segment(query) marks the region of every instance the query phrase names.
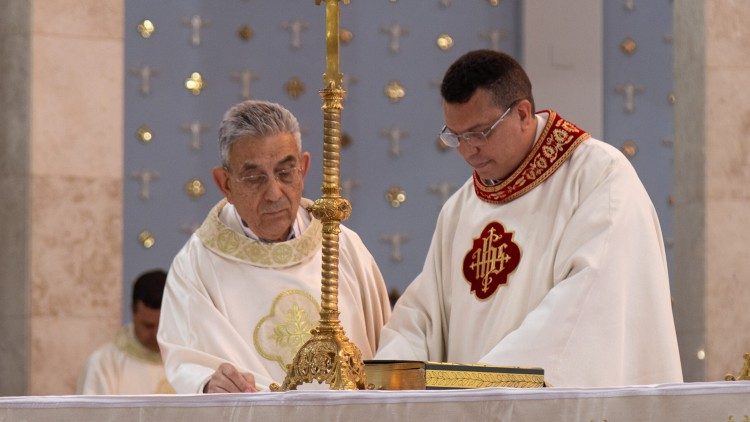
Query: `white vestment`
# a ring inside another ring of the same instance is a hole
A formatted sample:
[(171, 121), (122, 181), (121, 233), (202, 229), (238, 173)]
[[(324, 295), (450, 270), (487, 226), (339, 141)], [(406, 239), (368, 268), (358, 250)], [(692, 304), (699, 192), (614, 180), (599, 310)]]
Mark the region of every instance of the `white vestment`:
[(544, 368), (546, 381), (553, 386), (587, 387), (682, 382), (682, 376), (671, 305), (665, 252), (659, 222), (650, 199), (631, 164), (617, 149), (595, 139), (549, 110), (538, 114), (537, 139), (528, 157), (512, 175), (498, 186), (488, 187), (475, 175), (446, 202), (439, 216), (423, 269), (396, 304), (391, 320), (383, 329), (377, 359), (410, 359)]
[(160, 394), (174, 393), (166, 378), (163, 364), (159, 353), (148, 349), (139, 342), (134, 334), (132, 324), (128, 324), (119, 331), (114, 341), (107, 344), (96, 350), (88, 359), (78, 383), (78, 394), (91, 395), (127, 395)]
[[(322, 223), (314, 219), (299, 237), (283, 242), (267, 243), (254, 240), (244, 235), (232, 205), (223, 200), (210, 212), (203, 224), (176, 256), (169, 272), (162, 307), (158, 338), (164, 359), (168, 379), (178, 393), (199, 393), (210, 376), (221, 363), (230, 363), (240, 371), (253, 373), (258, 389), (267, 389), (272, 382), (281, 384), (286, 374), (286, 368), (319, 320), (321, 285), (321, 253)], [(363, 359), (371, 359), (377, 348), (381, 328), (390, 316), (390, 307), (384, 282), (374, 259), (355, 233), (342, 225), (339, 237), (339, 288), (338, 292), (340, 319), (348, 337), (361, 350)]]

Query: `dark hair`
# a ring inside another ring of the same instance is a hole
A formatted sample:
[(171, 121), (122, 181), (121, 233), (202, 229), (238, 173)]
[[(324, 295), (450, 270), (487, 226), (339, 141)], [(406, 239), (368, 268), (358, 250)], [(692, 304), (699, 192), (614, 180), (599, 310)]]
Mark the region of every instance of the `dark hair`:
[(466, 103), (474, 94), (478, 88), (486, 89), (491, 93), (493, 101), (500, 108), (508, 107), (516, 100), (527, 99), (531, 104), (534, 113), (534, 104), (531, 83), (525, 71), (517, 61), (507, 54), (491, 50), (476, 50), (467, 53), (460, 57), (449, 67), (444, 76), (441, 86), (441, 94), (444, 100), (449, 103)]
[(156, 269), (141, 274), (136, 280), (133, 286), (132, 299), (132, 307), (135, 311), (136, 302), (140, 301), (149, 308), (154, 309), (160, 309), (164, 290), (166, 282), (167, 275), (162, 269)]

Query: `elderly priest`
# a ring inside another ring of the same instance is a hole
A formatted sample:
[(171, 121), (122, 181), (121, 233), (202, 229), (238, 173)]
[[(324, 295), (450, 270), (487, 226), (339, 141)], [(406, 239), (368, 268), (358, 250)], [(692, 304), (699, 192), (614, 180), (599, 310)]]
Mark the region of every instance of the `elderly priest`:
[[(310, 159), (309, 153), (302, 152), (299, 126), (295, 117), (281, 105), (260, 101), (246, 101), (233, 107), (226, 113), (220, 129), (219, 143), (222, 165), (213, 170), (214, 180), (226, 197), (210, 211), (204, 222), (174, 259), (168, 278), (158, 338), (165, 361), (167, 377), (178, 393), (250, 392), (268, 388), (271, 383), (283, 381), (289, 364), (318, 321), (320, 305), (322, 224), (304, 208), (312, 202), (301, 197)], [(342, 225), (339, 240), (339, 295), (342, 323), (350, 339), (360, 348), (363, 358), (371, 358), (376, 351), (381, 327), (390, 317), (390, 308), (382, 276), (372, 256), (354, 232)]]

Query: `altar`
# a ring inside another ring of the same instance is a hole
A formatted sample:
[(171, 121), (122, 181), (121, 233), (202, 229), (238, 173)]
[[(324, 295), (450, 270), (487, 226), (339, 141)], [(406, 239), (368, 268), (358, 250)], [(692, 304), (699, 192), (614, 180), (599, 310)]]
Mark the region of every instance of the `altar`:
[(417, 391), (291, 391), (280, 393), (197, 395), (113, 396), (62, 396), (0, 397), (0, 422), (11, 421), (194, 421), (202, 420), (240, 421), (257, 420), (312, 421), (354, 420), (358, 422), (392, 420), (425, 421), (463, 420), (472, 421), (494, 420), (499, 421), (543, 420), (550, 421), (703, 421), (750, 422), (750, 381), (695, 383), (584, 389), (558, 388), (523, 389), (499, 388), (464, 390)]

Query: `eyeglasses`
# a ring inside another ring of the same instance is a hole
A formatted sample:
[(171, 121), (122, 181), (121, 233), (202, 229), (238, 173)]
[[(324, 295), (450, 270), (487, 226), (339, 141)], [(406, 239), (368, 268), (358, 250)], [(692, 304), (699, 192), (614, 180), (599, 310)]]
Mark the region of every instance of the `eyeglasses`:
[(469, 145), (474, 146), (480, 145), (486, 143), (487, 137), (507, 116), (513, 107), (517, 104), (519, 100), (513, 102), (499, 118), (499, 119), (492, 124), (490, 128), (485, 131), (473, 131), (456, 134), (452, 132), (444, 125), (439, 135), (442, 142), (449, 147), (458, 147), (461, 141), (467, 142)]
[[(252, 192), (260, 192), (266, 189), (269, 183), (269, 176), (265, 173), (255, 173), (236, 178), (243, 187)], [(273, 173), (273, 177), (281, 184), (290, 186), (297, 185), (302, 179), (301, 167), (289, 167), (277, 170)]]

